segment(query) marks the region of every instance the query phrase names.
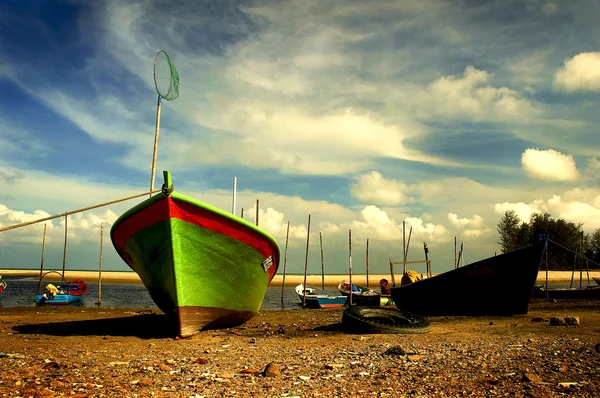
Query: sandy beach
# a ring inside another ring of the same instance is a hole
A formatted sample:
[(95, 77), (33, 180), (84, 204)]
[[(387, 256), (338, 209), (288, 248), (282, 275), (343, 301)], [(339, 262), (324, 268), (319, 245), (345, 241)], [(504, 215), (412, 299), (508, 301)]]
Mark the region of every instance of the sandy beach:
[[(201, 332), (188, 339), (174, 339), (164, 315), (157, 310), (77, 308), (0, 308), (0, 397), (250, 397), (405, 397), (509, 396), (514, 397), (599, 397), (600, 357), (600, 301), (582, 302), (552, 302), (534, 300), (527, 315), (507, 317), (431, 317), (431, 332), (424, 334), (380, 334), (358, 335), (342, 326), (342, 309), (266, 311), (239, 327)], [(549, 320), (555, 316), (577, 316), (580, 322), (578, 326), (551, 326)]]
[[(101, 275), (102, 277), (102, 282), (111, 283), (132, 283), (141, 284), (141, 280), (136, 273), (131, 271), (127, 272), (103, 271)], [(99, 274), (98, 271), (65, 271), (65, 280), (72, 280), (76, 278), (80, 278), (85, 281), (93, 282), (98, 281)], [(548, 271), (548, 283), (568, 283), (571, 281), (572, 271)], [(0, 269), (0, 275), (5, 276), (17, 276), (39, 278), (40, 273), (39, 270), (16, 270)], [(349, 275), (325, 275), (324, 279), (326, 286), (337, 286), (342, 280), (349, 281)], [(304, 282), (304, 275), (285, 275), (285, 286), (295, 286)], [(369, 287), (377, 287), (379, 280), (384, 278), (391, 282), (391, 278), (389, 274), (373, 274), (369, 276)], [(319, 286), (322, 282), (322, 275), (307, 275), (307, 284)], [(367, 278), (365, 274), (356, 274), (351, 277), (354, 284), (367, 285)], [(283, 274), (276, 274), (270, 286), (281, 286), (283, 279)], [(537, 284), (544, 284), (546, 280), (546, 271), (540, 271), (538, 275)], [(60, 279), (59, 275), (54, 272), (45, 276), (44, 280), (52, 281), (56, 281)], [(590, 283), (594, 284), (592, 277), (600, 277), (600, 271), (597, 270), (589, 272)], [(583, 285), (587, 284), (588, 272), (583, 272)], [(579, 282), (579, 272), (576, 272), (574, 278), (577, 283)], [(401, 275), (396, 275), (397, 282), (399, 282)]]

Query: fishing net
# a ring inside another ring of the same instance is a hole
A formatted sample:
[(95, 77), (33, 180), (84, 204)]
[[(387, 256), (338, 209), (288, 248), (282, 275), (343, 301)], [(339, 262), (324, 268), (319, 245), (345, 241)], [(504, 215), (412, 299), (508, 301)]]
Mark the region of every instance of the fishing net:
[(178, 98), (179, 94), (179, 75), (172, 61), (164, 50), (160, 50), (155, 57), (154, 66), (154, 79), (156, 90), (159, 96), (167, 100), (174, 100)]

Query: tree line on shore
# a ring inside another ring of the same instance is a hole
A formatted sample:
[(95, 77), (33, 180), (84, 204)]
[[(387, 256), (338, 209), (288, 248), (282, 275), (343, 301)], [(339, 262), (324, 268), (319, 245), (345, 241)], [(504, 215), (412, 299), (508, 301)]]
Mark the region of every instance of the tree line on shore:
[(540, 236), (545, 236), (559, 245), (549, 245), (548, 262), (548, 268), (552, 270), (570, 270), (583, 268), (598, 269), (600, 261), (600, 228), (589, 234), (582, 230), (583, 224), (576, 224), (560, 218), (555, 220), (549, 213), (536, 213), (531, 216), (529, 222), (523, 222), (517, 215), (515, 211), (511, 210), (505, 212), (497, 225), (497, 231), (499, 235), (499, 243), (503, 253), (535, 243)]

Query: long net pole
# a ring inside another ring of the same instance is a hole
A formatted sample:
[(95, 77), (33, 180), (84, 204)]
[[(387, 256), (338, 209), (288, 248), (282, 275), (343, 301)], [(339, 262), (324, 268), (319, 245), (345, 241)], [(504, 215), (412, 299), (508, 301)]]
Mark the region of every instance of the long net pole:
[(308, 259), (309, 252), (310, 230), (310, 222), (311, 216), (309, 213), (308, 217), (307, 232), (307, 243), (306, 247), (305, 264), (304, 274), (303, 287), (303, 308), (305, 308), (306, 304), (306, 289), (307, 291), (306, 283), (307, 279)]
[(99, 264), (98, 285), (98, 300), (97, 305), (100, 306), (101, 304), (101, 295), (102, 283), (101, 285), (102, 280), (101, 277), (102, 273), (103, 251), (103, 223), (101, 223), (100, 230), (100, 245)]
[(161, 109), (162, 97), (158, 94), (157, 108), (155, 129), (155, 133), (154, 144), (152, 165), (151, 174), (151, 178), (149, 196), (151, 197), (154, 190), (155, 173), (157, 156), (158, 148), (158, 143), (160, 127), (160, 121)]
[(290, 226), (290, 221), (288, 221), (287, 224), (286, 241), (285, 245), (284, 258), (284, 262), (283, 273), (282, 282), (281, 301), (283, 307), (284, 297), (285, 280), (286, 274), (287, 259), (288, 249), (289, 234)]

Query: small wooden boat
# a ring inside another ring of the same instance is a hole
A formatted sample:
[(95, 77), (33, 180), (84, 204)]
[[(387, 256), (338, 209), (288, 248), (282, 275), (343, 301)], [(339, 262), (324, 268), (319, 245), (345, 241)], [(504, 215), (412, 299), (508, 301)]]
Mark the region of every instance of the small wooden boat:
[(165, 171), (162, 192), (137, 205), (118, 218), (111, 228), (111, 239), (118, 254), (139, 276), (157, 306), (172, 320), (178, 336), (187, 338), (203, 329), (237, 326), (258, 314), (267, 289), (278, 268), (280, 255), (278, 243), (268, 233), (251, 223), (235, 215), (174, 191), (170, 173)]
[(581, 300), (590, 299), (600, 299), (600, 286), (596, 285), (589, 285), (585, 287), (576, 287), (562, 288), (550, 287), (546, 290), (546, 286), (535, 286), (534, 297), (538, 298), (559, 299), (564, 299), (568, 300), (575, 299)]
[(391, 288), (393, 298), (397, 307), (404, 311), (430, 316), (471, 315), (510, 315), (527, 313), (542, 259), (548, 241), (543, 239), (536, 244), (482, 260), (432, 277), (401, 286)]
[[(371, 289), (358, 285), (352, 284), (352, 304), (362, 306), (377, 306), (381, 305), (381, 294)], [(343, 281), (337, 286), (340, 293), (346, 296), (350, 296), (350, 284), (344, 281)]]
[(348, 296), (342, 295), (335, 296), (325, 290), (312, 286), (308, 285), (303, 290), (303, 284), (300, 284), (295, 287), (295, 291), (299, 298), (301, 303), (303, 303), (305, 298), (307, 307), (316, 308), (339, 308), (344, 306)]

